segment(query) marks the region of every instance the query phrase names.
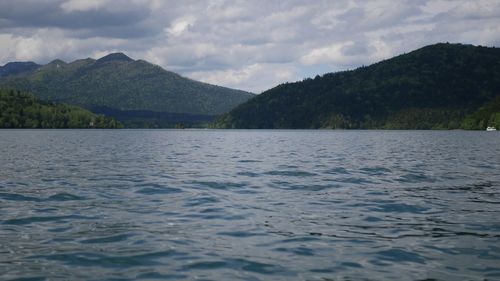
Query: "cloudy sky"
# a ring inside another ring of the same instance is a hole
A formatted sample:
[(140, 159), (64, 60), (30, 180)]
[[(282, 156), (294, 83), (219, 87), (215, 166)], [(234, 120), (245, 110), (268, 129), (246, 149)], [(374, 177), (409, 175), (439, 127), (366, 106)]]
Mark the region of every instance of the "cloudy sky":
[(438, 42), (454, 42), (500, 47), (500, 0), (399, 0), (231, 0), (176, 0), (0, 0), (0, 65), (13, 61), (33, 61), (44, 64), (58, 57), (68, 62), (81, 58), (98, 58), (108, 53), (120, 51), (135, 59), (144, 59), (191, 78), (215, 84), (251, 91), (257, 93), (286, 81), (293, 81), (329, 72), (355, 68)]

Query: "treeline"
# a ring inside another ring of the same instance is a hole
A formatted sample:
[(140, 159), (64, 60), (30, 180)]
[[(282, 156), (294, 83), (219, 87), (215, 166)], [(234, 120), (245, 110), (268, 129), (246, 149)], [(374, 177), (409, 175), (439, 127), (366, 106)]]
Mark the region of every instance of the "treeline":
[(76, 106), (72, 106), (64, 104), (58, 104), (50, 102), (40, 101), (33, 94), (12, 90), (0, 89), (0, 128), (120, 128), (123, 126), (114, 119), (101, 115), (97, 115)]
[(408, 108), (392, 114), (385, 118), (379, 118), (377, 119), (366, 116), (362, 121), (354, 120), (340, 114), (333, 114), (322, 123), (320, 127), (322, 128), (337, 129), (354, 129), (358, 128), (369, 129), (414, 129), (418, 130), (423, 129), (459, 129), (463, 128), (462, 121), (466, 115), (465, 111), (456, 109), (438, 108)]
[(142, 110), (123, 110), (106, 107), (93, 107), (89, 109), (94, 113), (103, 114), (107, 116), (112, 116), (118, 120), (127, 128), (206, 128), (217, 116), (182, 113), (161, 112)]
[(458, 109), (436, 108), (407, 108), (382, 119), (371, 119), (367, 117), (362, 122), (349, 119), (348, 117), (338, 114), (334, 114), (323, 123), (320, 127), (334, 129), (353, 129), (357, 128), (370, 129), (404, 129), (427, 130), (427, 129), (440, 130), (462, 129), (469, 130), (483, 130), (487, 127), (492, 126), (496, 128), (500, 128), (500, 96), (493, 102), (489, 103), (472, 113), (467, 113), (467, 111)]

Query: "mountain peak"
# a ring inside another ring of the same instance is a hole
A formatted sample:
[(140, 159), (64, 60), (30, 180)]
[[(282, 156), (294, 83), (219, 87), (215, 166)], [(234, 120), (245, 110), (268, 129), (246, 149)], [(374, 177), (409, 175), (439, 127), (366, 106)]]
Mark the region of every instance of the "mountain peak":
[(47, 65), (64, 65), (67, 63), (59, 59), (56, 59), (52, 61)]
[(122, 61), (129, 62), (134, 60), (132, 59), (123, 53), (119, 52), (115, 53), (112, 53), (105, 56), (97, 60), (97, 62), (101, 62), (116, 61)]

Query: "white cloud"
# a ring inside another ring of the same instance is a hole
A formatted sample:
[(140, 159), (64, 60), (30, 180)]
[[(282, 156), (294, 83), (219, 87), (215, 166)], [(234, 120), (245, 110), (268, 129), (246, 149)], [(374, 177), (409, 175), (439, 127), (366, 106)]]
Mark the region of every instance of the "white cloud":
[(166, 29), (167, 33), (174, 36), (178, 36), (185, 32), (189, 27), (193, 26), (197, 19), (193, 16), (187, 16), (178, 19), (174, 21), (170, 27)]
[(236, 69), (232, 69), (221, 71), (213, 72), (207, 75), (203, 74), (204, 73), (195, 72), (191, 74), (198, 77), (205, 82), (214, 83), (218, 81), (224, 81), (225, 84), (232, 85), (237, 85), (253, 77), (263, 69), (263, 66), (259, 64), (253, 64), (244, 68)]
[(361, 45), (353, 41), (348, 41), (340, 43), (335, 43), (328, 46), (315, 49), (312, 50), (301, 58), (300, 62), (306, 65), (325, 64), (329, 64), (333, 66), (341, 66), (348, 69), (351, 66), (359, 66), (365, 63), (372, 63), (390, 57), (393, 53), (389, 46), (381, 40), (376, 39), (365, 45), (363, 42)]
[(85, 11), (96, 10), (105, 5), (108, 1), (106, 0), (70, 0), (61, 4), (61, 8), (66, 12), (83, 11)]
[(0, 61), (7, 62), (13, 58), (15, 58), (15, 55), (16, 43), (13, 37), (13, 35), (9, 34), (0, 34), (0, 43), (1, 41), (0, 48)]
[(193, 78), (207, 83), (220, 84), (230, 87), (249, 90), (255, 93), (260, 93), (262, 90), (262, 84), (276, 85), (284, 82), (299, 79), (293, 66), (286, 65), (266, 64), (259, 64), (257, 63), (233, 69), (228, 69), (216, 71), (202, 71), (189, 73), (189, 76)]
[(353, 42), (347, 42), (345, 43), (340, 43), (329, 45), (331, 46), (317, 48), (312, 50), (307, 54), (303, 56), (300, 60), (303, 64), (310, 65), (322, 63), (334, 63), (339, 61), (343, 59), (341, 51), (345, 46), (349, 46)]
[(346, 13), (350, 9), (354, 8), (354, 4), (350, 2), (334, 1), (335, 5), (330, 6), (325, 9), (321, 9), (310, 21), (315, 27), (321, 30), (333, 30), (341, 24), (341, 19), (338, 19), (338, 17)]
[[(53, 28), (43, 28), (28, 36), (15, 36), (8, 34), (0, 34), (0, 50), (2, 54), (6, 54), (5, 57), (0, 57), (4, 61), (34, 61), (40, 63), (46, 63), (56, 58), (70, 61), (76, 58), (81, 58), (92, 57), (96, 58), (114, 51), (119, 51), (124, 44), (124, 40), (120, 39), (113, 39), (98, 37), (82, 39), (72, 38), (67, 38), (65, 32), (59, 29)], [(99, 50), (95, 50), (95, 46), (100, 46)], [(102, 40), (106, 40), (106, 44), (102, 44)]]
[(231, 6), (223, 1), (210, 1), (207, 10), (207, 15), (210, 19), (218, 21), (227, 21), (238, 20), (245, 16), (246, 10), (241, 6), (235, 5)]

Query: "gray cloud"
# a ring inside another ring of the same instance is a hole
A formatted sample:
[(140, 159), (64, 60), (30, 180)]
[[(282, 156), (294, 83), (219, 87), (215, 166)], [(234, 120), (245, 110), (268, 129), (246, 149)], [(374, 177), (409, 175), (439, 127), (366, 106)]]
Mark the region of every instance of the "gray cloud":
[(200, 1), (194, 0), (174, 1), (152, 0), (21, 0), (17, 1), (0, 1), (0, 64), (17, 60), (32, 60), (43, 64), (57, 57), (69, 61), (86, 57), (96, 58), (110, 52), (121, 51), (137, 59), (145, 59), (192, 78), (221, 85), (259, 92), (282, 82), (297, 80), (330, 71), (346, 70), (371, 63), (430, 44), (447, 41), (492, 46), (500, 46), (500, 2), (493, 0), (399, 0), (345, 0), (241, 1), (212, 0)]
[(77, 31), (74, 35), (99, 36), (103, 35), (107, 36), (124, 38), (137, 37), (137, 28), (146, 33), (148, 27), (152, 27), (154, 25), (144, 26), (143, 22), (147, 20), (151, 13), (150, 9), (146, 6), (137, 5), (129, 1), (121, 1), (117, 8), (107, 5), (97, 6), (96, 9), (72, 10), (65, 10), (63, 7), (66, 2), (61, 0), (45, 1), (40, 1), (28, 0), (26, 1), (6, 1), (0, 2), (0, 17), (2, 21), (0, 29), (25, 27), (26, 29), (47, 28), (58, 28), (74, 32)]

